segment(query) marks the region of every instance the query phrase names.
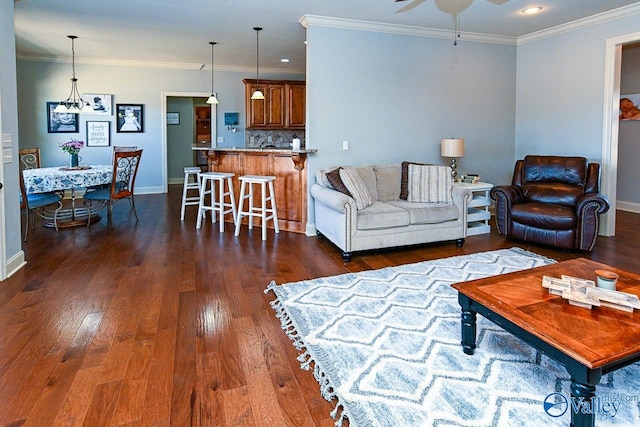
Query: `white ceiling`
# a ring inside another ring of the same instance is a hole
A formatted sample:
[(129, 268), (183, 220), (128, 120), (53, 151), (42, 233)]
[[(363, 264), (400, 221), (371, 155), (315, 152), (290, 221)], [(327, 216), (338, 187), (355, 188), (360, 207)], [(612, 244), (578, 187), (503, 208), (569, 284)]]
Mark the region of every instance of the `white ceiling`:
[[(216, 41), (215, 56), (216, 69), (255, 67), (256, 35), (252, 28), (257, 25), (265, 28), (260, 34), (260, 67), (304, 72), (305, 50), (305, 30), (298, 21), (305, 15), (311, 15), (444, 30), (453, 30), (453, 17), (437, 9), (434, 0), (429, 0), (408, 12), (394, 13), (409, 2), (396, 3), (392, 0), (106, 0), (15, 0), (15, 20), (17, 53), (19, 58), (70, 60), (71, 43), (66, 36), (70, 34), (80, 37), (75, 41), (76, 61), (81, 62), (104, 62), (115, 63), (142, 62), (172, 64), (179, 66), (207, 66), (212, 62), (209, 41)], [(510, 0), (500, 6), (486, 0), (475, 0), (460, 16), (463, 43), (465, 32), (505, 36), (516, 38), (640, 2), (640, 0)], [(533, 16), (525, 16), (519, 11), (533, 4), (544, 7), (543, 13)], [(289, 65), (279, 62), (282, 57), (291, 58)]]

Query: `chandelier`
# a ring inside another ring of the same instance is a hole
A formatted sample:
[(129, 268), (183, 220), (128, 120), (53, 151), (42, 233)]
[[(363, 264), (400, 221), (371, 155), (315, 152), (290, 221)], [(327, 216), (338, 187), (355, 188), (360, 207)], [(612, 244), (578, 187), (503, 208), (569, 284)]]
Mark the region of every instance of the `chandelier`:
[(59, 103), (53, 111), (57, 113), (74, 113), (72, 114), (93, 112), (93, 109), (90, 104), (82, 99), (77, 87), (77, 80), (75, 72), (75, 56), (74, 41), (79, 37), (72, 35), (66, 36), (71, 39), (72, 47), (72, 74), (71, 83), (72, 81), (71, 91), (67, 99)]

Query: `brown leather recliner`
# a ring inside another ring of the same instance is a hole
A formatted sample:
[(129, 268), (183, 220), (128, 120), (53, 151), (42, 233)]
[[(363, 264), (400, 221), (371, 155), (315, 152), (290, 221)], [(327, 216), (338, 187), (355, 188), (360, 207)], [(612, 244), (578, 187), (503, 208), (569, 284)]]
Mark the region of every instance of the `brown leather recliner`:
[(608, 211), (609, 204), (606, 198), (599, 193), (599, 163), (589, 163), (582, 157), (540, 156), (527, 156), (522, 160), (517, 160), (511, 185), (497, 186), (491, 190), (491, 196), (496, 202), (495, 215), (498, 232), (511, 238), (533, 243), (552, 246), (565, 249), (592, 250), (598, 234), (599, 226), (599, 215)]

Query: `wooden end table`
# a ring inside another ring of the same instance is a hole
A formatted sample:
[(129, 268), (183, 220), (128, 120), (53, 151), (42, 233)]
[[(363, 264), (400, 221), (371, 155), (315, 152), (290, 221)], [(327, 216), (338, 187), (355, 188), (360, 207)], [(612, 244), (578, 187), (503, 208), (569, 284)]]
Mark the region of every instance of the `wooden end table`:
[[(541, 267), (451, 285), (459, 292), (459, 300), (462, 310), (462, 344), (464, 353), (472, 355), (476, 347), (476, 313), (480, 314), (540, 351), (564, 365), (571, 378), (570, 390), (572, 401), (591, 403), (601, 376), (640, 360), (640, 311), (630, 313), (606, 307), (595, 307), (591, 310), (571, 305), (562, 297), (550, 294), (542, 285), (542, 275), (557, 277), (565, 275), (595, 280), (595, 269), (611, 270), (619, 274), (617, 290), (640, 296), (640, 276), (583, 258), (579, 258)], [(583, 406), (571, 407), (571, 427), (595, 427), (595, 413), (581, 410)]]

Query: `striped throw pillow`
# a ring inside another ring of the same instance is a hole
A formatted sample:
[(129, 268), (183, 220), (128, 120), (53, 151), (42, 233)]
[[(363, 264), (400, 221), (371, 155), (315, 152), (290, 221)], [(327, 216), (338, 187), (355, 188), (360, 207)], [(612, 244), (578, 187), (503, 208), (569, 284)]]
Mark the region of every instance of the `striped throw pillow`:
[(425, 165), (416, 165), (410, 164), (408, 167), (408, 194), (407, 201), (412, 202), (445, 203), (452, 203), (452, 198), (451, 194), (452, 186), (451, 168), (447, 166)]
[(360, 210), (365, 208), (373, 204), (373, 200), (364, 182), (356, 170), (352, 168), (341, 168), (339, 172), (341, 180), (350, 193), (353, 199), (355, 200), (357, 209)]

